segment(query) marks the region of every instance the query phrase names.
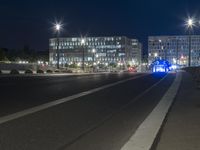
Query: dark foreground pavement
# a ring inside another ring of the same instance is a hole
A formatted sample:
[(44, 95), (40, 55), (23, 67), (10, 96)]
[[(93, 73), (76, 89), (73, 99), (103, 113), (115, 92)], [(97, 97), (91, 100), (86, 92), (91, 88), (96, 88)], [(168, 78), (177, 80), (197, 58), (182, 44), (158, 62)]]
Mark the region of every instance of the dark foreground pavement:
[[(23, 117), (0, 124), (0, 149), (5, 150), (120, 150), (123, 145), (127, 142), (129, 138), (157, 104), (168, 89), (172, 83), (176, 75), (174, 74), (170, 74), (165, 77), (165, 74), (152, 74), (144, 76), (102, 90), (73, 100)], [(61, 91), (61, 93), (70, 87), (77, 89), (76, 94), (82, 87), (84, 91), (88, 88), (99, 87), (102, 82), (94, 82), (91, 87), (86, 86), (87, 84), (80, 84), (80, 83), (87, 83), (89, 81), (93, 82), (94, 78), (90, 77), (79, 80), (72, 79), (73, 82), (69, 81), (71, 85), (66, 88), (61, 79), (61, 83), (50, 83), (48, 88), (48, 82), (44, 82), (45, 86), (36, 82), (31, 83), (35, 90), (37, 86), (41, 90), (53, 92), (54, 93), (44, 93), (51, 102), (54, 96), (50, 95)], [(22, 106), (26, 99), (30, 104), (38, 96), (33, 90), (33, 97), (30, 97), (31, 101), (30, 102), (28, 97), (24, 98), (23, 101), (19, 101)], [(104, 82), (111, 82), (110, 78), (114, 78), (116, 76), (107, 76), (108, 79), (103, 78)], [(28, 84), (24, 83), (20, 88), (27, 87), (32, 87)], [(159, 83), (147, 92), (143, 92), (157, 83)], [(55, 93), (53, 90), (56, 84), (58, 89), (55, 88)], [(76, 87), (79, 83), (80, 87)], [(16, 92), (16, 95), (20, 97)], [(65, 92), (69, 94), (68, 91)]]
[(183, 73), (182, 85), (181, 86), (175, 100), (175, 103), (170, 112), (166, 120), (166, 122), (163, 128), (160, 136), (160, 140), (158, 141), (157, 150), (200, 150), (200, 89), (197, 89), (194, 80), (193, 80), (191, 75), (187, 73)]

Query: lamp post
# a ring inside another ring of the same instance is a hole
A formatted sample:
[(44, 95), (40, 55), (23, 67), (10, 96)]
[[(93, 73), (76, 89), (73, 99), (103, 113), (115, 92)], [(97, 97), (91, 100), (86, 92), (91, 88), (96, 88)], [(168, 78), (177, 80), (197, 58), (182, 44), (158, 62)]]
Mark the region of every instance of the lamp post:
[(81, 39), (82, 51), (82, 69), (84, 73), (85, 70), (85, 39), (83, 39), (85, 38)]
[(96, 49), (93, 49), (92, 52), (93, 55), (92, 56), (93, 58), (92, 59), (93, 63), (92, 61), (93, 73), (95, 69), (94, 66), (95, 68), (94, 59), (95, 59)]
[(188, 31), (189, 31), (189, 51), (188, 55), (189, 53), (188, 58), (188, 65), (190, 68), (191, 64), (191, 34), (193, 27), (194, 25), (195, 27), (195, 22), (193, 18), (189, 18), (186, 23)]
[(93, 49), (92, 52), (93, 56), (92, 54), (93, 59), (92, 57), (93, 65), (94, 67), (94, 59), (96, 51), (96, 49)]
[(59, 44), (59, 36), (62, 26), (60, 23), (56, 23), (54, 27), (57, 35), (56, 41), (58, 42), (56, 42), (57, 44), (56, 48), (57, 52), (57, 69), (61, 68), (60, 67), (59, 63), (60, 65), (59, 60), (60, 62), (60, 57)]
[(179, 51), (179, 39), (177, 37), (176, 43), (177, 41), (176, 46), (177, 46), (176, 51), (176, 68), (178, 64)]

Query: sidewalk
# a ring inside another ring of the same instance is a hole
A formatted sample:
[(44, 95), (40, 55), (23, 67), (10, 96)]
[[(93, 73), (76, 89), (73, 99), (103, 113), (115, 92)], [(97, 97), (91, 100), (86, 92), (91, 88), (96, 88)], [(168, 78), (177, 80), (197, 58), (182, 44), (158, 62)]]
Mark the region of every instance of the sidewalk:
[(192, 78), (192, 76), (188, 73), (184, 72), (183, 75), (181, 86), (178, 93), (173, 106), (167, 117), (166, 122), (163, 127), (157, 146), (155, 149), (158, 150), (200, 150), (200, 89), (197, 89), (195, 83)]

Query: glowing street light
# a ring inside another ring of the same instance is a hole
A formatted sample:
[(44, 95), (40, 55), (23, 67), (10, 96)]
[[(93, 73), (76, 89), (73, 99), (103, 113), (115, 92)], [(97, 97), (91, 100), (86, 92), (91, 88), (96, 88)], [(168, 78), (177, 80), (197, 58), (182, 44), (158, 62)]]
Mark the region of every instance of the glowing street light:
[(188, 28), (189, 30), (189, 28), (192, 29), (193, 27), (194, 25), (195, 27), (195, 22), (193, 18), (189, 18), (186, 23), (186, 24)]
[(193, 28), (195, 25), (195, 19), (193, 18), (188, 18), (186, 22), (186, 26), (188, 31), (189, 31), (189, 51), (188, 64), (189, 68), (191, 65), (191, 33), (193, 29)]
[(57, 35), (57, 69), (61, 68), (60, 67), (60, 63), (59, 60), (60, 62), (60, 58), (59, 45), (59, 36), (61, 29), (62, 31), (62, 25), (63, 27), (62, 23), (57, 23), (57, 21), (54, 25), (54, 29)]
[(60, 31), (61, 27), (61, 24), (56, 24), (55, 27), (56, 30), (59, 31)]
[(95, 53), (97, 51), (94, 49), (92, 49), (92, 53)]
[(53, 24), (53, 28), (56, 33), (59, 34), (62, 29), (63, 29), (63, 25), (62, 22), (56, 22), (54, 23)]
[(81, 45), (84, 45), (85, 43), (85, 39), (81, 39)]

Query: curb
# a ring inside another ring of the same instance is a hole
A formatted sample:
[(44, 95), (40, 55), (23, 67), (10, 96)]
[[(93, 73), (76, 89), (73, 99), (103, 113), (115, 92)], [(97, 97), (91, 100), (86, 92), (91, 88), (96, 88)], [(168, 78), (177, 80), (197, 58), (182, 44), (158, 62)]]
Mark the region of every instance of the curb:
[(165, 119), (172, 105), (177, 93), (179, 89), (182, 78), (182, 73), (177, 73), (176, 77), (174, 81), (168, 90), (162, 98), (161, 100), (149, 115), (138, 128), (131, 138), (129, 140), (121, 149), (122, 150), (151, 150), (152, 147), (164, 122)]

